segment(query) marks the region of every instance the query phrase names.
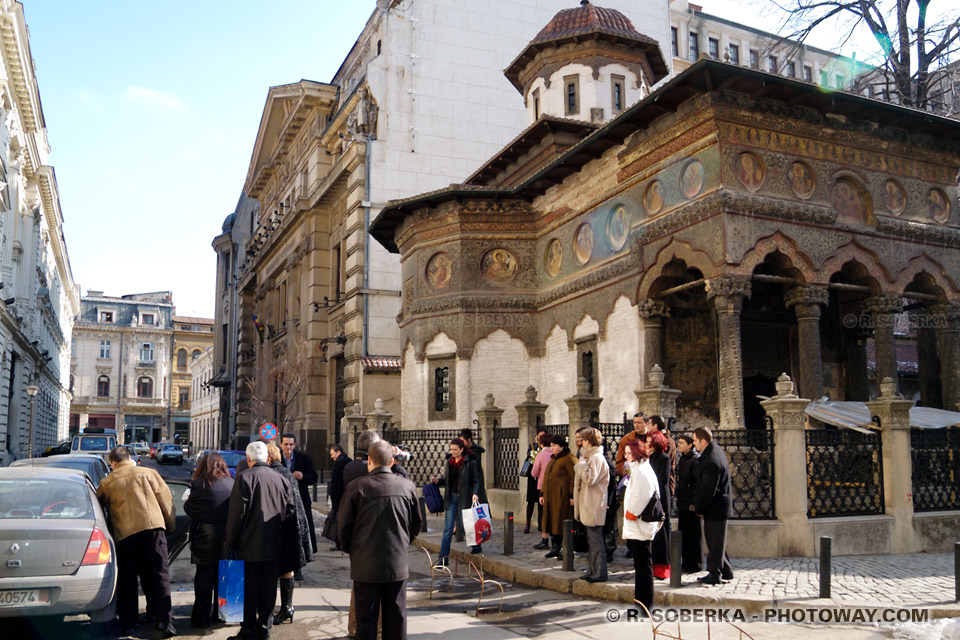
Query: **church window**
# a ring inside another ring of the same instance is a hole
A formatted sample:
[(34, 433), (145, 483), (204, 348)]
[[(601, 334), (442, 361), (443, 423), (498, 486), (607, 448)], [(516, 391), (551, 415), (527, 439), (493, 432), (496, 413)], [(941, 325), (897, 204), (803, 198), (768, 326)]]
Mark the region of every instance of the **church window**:
[(444, 412), (449, 410), (450, 406), (450, 376), (449, 367), (437, 367), (434, 372), (435, 383), (434, 404), (434, 410), (438, 412)]
[(598, 373), (596, 353), (598, 352), (598, 348), (597, 335), (576, 339), (577, 359), (577, 378), (586, 380), (588, 384), (588, 393), (591, 395), (597, 395), (599, 378)]
[(430, 356), (429, 369), (432, 380), (432, 387), (430, 392), (428, 418), (430, 420), (449, 420), (456, 417), (456, 403), (455, 399), (456, 377), (455, 371), (456, 363), (455, 353), (438, 356)]
[(579, 76), (574, 75), (564, 77), (565, 97), (565, 115), (574, 115), (579, 114)]
[(612, 92), (613, 112), (618, 113), (624, 110), (625, 106), (625, 98), (624, 94), (625, 78), (622, 76), (613, 75), (612, 78)]

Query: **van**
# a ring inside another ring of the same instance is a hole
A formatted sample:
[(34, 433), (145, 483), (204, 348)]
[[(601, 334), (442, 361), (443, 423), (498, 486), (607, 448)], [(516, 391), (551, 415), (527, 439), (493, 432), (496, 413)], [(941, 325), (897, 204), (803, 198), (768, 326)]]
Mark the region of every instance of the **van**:
[(92, 433), (85, 431), (83, 434), (73, 436), (71, 442), (70, 453), (79, 453), (99, 455), (109, 464), (108, 458), (110, 451), (117, 446), (117, 437), (115, 433), (106, 432)]

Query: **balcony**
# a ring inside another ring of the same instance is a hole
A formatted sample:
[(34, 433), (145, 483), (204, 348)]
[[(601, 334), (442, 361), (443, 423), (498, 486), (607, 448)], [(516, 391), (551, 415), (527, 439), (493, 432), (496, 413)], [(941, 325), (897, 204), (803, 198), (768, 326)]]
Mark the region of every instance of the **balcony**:
[(146, 360), (140, 359), (137, 363), (137, 367), (148, 368), (156, 368), (156, 361), (152, 359), (150, 360)]

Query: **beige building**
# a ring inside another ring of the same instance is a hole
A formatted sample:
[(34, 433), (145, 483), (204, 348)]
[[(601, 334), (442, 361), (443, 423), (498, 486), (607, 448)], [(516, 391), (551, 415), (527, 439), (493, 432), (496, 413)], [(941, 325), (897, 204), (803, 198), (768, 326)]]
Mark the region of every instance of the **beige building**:
[(188, 366), (213, 345), (213, 319), (174, 315), (173, 320), (172, 348), (170, 352), (172, 357), (170, 399), (170, 414), (168, 422), (172, 427), (174, 441), (187, 442), (191, 431), (191, 402), (194, 397), (192, 377)]
[(196, 358), (191, 361), (187, 368), (191, 381), (190, 424), (189, 441), (193, 455), (203, 450), (220, 448), (219, 389), (210, 385), (213, 374), (213, 349), (209, 346)]

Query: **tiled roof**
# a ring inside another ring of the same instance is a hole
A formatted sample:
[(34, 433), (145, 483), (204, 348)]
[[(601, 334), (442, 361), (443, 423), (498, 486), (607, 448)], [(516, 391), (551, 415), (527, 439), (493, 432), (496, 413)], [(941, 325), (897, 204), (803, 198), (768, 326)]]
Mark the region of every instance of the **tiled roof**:
[(189, 316), (184, 316), (175, 315), (173, 318), (174, 322), (179, 322), (193, 324), (206, 324), (211, 325), (214, 323), (214, 319), (210, 318), (193, 317)]
[(580, 6), (572, 9), (561, 10), (553, 18), (538, 34), (531, 42), (532, 44), (594, 31), (599, 29), (611, 34), (640, 39), (653, 40), (636, 31), (630, 20), (620, 12), (615, 10), (596, 6), (584, 0)]
[(397, 372), (401, 371), (400, 357), (365, 357), (360, 359), (364, 372), (374, 371), (389, 372)]

